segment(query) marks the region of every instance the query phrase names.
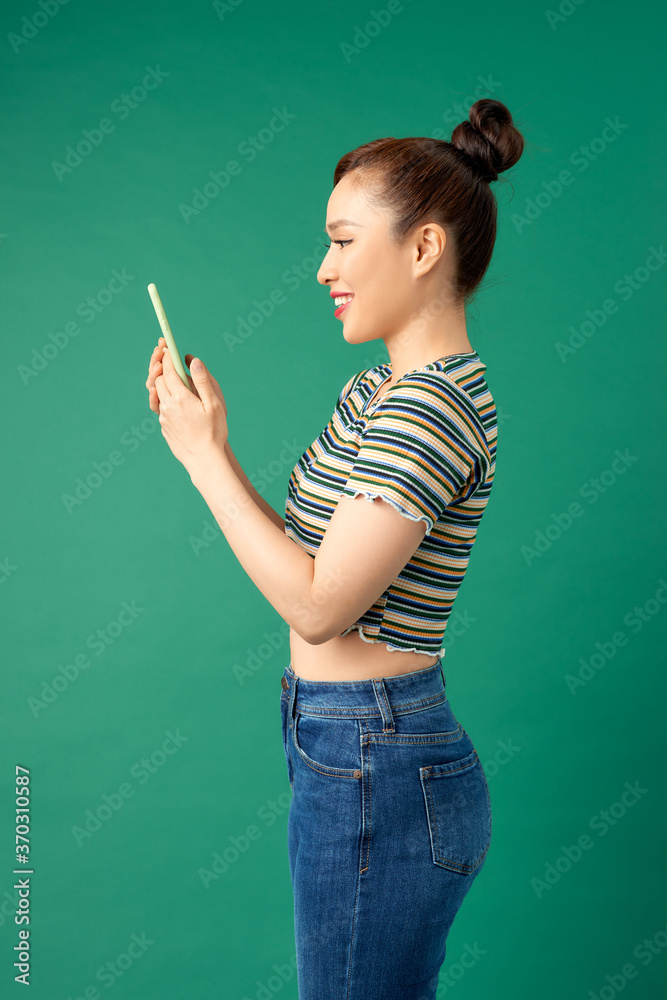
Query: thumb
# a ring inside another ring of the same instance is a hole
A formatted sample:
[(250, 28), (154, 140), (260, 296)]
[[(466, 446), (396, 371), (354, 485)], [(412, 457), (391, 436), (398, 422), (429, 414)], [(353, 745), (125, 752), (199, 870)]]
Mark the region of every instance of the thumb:
[(193, 358), (190, 363), (189, 368), (193, 382), (199, 393), (200, 397), (209, 396), (212, 390), (211, 380), (207, 369), (203, 362), (198, 358)]

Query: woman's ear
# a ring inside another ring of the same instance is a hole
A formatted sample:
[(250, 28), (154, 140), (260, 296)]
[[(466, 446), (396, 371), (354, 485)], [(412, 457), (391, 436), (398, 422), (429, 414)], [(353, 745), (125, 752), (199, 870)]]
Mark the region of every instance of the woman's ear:
[(415, 264), (417, 272), (421, 274), (429, 272), (442, 258), (445, 252), (447, 239), (444, 229), (436, 223), (423, 226), (417, 235), (417, 240), (415, 246), (416, 253)]

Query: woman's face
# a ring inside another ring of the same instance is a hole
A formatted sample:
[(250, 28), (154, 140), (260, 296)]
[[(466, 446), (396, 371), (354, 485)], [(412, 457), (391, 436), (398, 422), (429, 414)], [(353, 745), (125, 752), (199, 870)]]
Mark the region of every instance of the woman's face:
[[(424, 282), (420, 284), (416, 281), (419, 271), (415, 268), (418, 258), (416, 241), (408, 239), (400, 248), (390, 242), (387, 234), (390, 220), (389, 215), (372, 207), (365, 196), (366, 188), (358, 170), (352, 170), (343, 176), (333, 190), (328, 202), (326, 223), (331, 245), (317, 273), (317, 280), (331, 291), (344, 295), (350, 293), (354, 297), (339, 315), (345, 340), (350, 343), (361, 343), (377, 338), (383, 338), (390, 345), (394, 337), (409, 324), (411, 318), (419, 311)], [(338, 309), (331, 298), (331, 312)], [(347, 221), (334, 226), (341, 219)]]

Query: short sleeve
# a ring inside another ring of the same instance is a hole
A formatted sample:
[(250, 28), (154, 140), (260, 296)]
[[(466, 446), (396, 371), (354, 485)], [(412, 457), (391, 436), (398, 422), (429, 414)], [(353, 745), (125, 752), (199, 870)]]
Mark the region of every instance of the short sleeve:
[(341, 391), (336, 402), (336, 408), (340, 407), (340, 406), (356, 384), (360, 380), (362, 376), (366, 374), (367, 369), (356, 373), (350, 378)]
[(361, 493), (370, 498), (380, 497), (412, 520), (426, 520), (428, 534), (445, 509), (470, 480), (476, 463), (475, 436), (471, 421), (470, 407), (474, 405), (462, 391), (440, 380), (421, 379), (417, 377), (389, 390), (369, 415), (356, 460), (342, 493), (353, 498)]

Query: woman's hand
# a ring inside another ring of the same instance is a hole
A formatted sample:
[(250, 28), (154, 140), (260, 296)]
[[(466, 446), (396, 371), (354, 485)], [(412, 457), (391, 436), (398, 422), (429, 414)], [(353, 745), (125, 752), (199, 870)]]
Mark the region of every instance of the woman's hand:
[[(152, 410), (159, 414), (159, 401), (155, 385), (155, 378), (162, 373), (162, 358), (166, 342), (164, 337), (160, 337), (157, 345), (152, 354), (149, 365), (149, 375), (145, 384), (149, 392), (149, 405)], [(218, 382), (209, 371), (209, 378), (215, 392), (222, 404), (226, 416), (227, 410), (223, 394)], [(188, 375), (188, 381), (192, 392), (198, 395), (192, 376)], [(185, 354), (185, 366), (189, 368), (193, 355)]]
[[(151, 358), (148, 377), (146, 385), (149, 391), (149, 406), (158, 414), (163, 435), (176, 458), (192, 473), (206, 464), (207, 458), (213, 451), (224, 452), (228, 437), (227, 410), (222, 391), (217, 381), (203, 364), (201, 371), (191, 368), (193, 374), (188, 377), (190, 389), (186, 388), (175, 369), (164, 339), (160, 338)], [(193, 355), (186, 355), (186, 364), (191, 367)]]

